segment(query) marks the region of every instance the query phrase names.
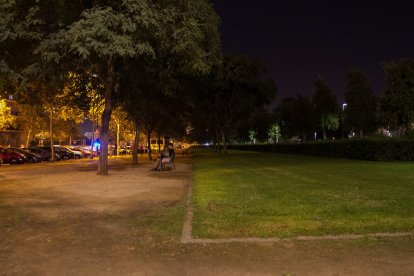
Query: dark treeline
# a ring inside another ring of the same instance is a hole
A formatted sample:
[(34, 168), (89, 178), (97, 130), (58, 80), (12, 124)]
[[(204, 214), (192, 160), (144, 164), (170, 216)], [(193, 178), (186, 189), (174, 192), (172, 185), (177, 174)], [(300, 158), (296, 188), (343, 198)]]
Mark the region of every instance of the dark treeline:
[[(386, 81), (386, 88), (380, 96), (376, 96), (372, 88), (370, 78), (362, 71), (353, 68), (346, 74), (347, 84), (343, 103), (339, 103), (334, 92), (329, 86), (327, 80), (320, 78), (314, 82), (314, 94), (311, 98), (299, 94), (293, 97), (284, 98), (273, 112), (266, 111), (263, 104), (267, 101), (255, 101), (250, 99), (251, 95), (240, 93), (238, 97), (238, 103), (255, 103), (255, 107), (245, 105), (247, 111), (242, 115), (235, 115), (226, 131), (226, 143), (269, 143), (281, 142), (292, 143), (332, 139), (374, 137), (412, 137), (414, 120), (414, 60), (404, 59), (397, 62), (384, 62), (382, 66)], [(221, 125), (214, 120), (226, 113), (217, 109), (219, 105), (206, 101), (207, 106), (202, 110), (209, 110), (205, 114), (208, 118), (201, 119), (199, 125), (198, 140), (211, 141), (216, 145), (225, 144), (223, 139), (220, 139), (217, 132)], [(258, 92), (253, 94), (263, 100), (263, 94), (259, 89), (255, 88)], [(231, 88), (226, 94), (231, 97)], [(230, 87), (236, 88), (236, 84)], [(217, 99), (221, 104), (225, 103)], [(264, 95), (274, 95), (270, 93)]]

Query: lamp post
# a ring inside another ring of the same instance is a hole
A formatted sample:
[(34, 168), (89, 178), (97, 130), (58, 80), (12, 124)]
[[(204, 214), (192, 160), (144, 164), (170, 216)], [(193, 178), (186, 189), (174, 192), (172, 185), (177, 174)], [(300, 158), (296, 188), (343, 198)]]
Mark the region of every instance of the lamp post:
[(50, 130), (49, 134), (50, 138), (51, 154), (51, 162), (54, 162), (55, 160), (55, 155), (54, 157), (55, 152), (54, 149), (53, 132), (53, 108), (51, 108), (50, 111), (50, 126), (49, 124)]
[(345, 116), (344, 112), (345, 108), (347, 105), (347, 103), (343, 103), (342, 106), (342, 139), (344, 139), (345, 130), (344, 121)]

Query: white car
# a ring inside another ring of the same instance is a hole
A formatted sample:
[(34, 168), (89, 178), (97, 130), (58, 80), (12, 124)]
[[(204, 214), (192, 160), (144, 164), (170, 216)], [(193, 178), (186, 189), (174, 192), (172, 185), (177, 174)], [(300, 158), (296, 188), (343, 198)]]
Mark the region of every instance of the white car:
[(82, 152), (78, 150), (76, 150), (70, 146), (61, 146), (64, 148), (73, 153), (75, 157), (75, 159), (81, 159), (83, 156), (83, 152)]

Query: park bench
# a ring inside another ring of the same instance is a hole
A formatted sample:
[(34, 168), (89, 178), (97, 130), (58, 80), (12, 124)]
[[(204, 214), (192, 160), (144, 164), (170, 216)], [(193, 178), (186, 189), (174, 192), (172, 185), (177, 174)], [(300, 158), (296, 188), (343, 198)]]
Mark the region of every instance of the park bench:
[(170, 158), (170, 161), (167, 163), (162, 163), (160, 167), (159, 165), (159, 170), (162, 171), (164, 171), (166, 168), (166, 166), (169, 166), (171, 170), (176, 168), (174, 160), (175, 158), (175, 154), (172, 154)]

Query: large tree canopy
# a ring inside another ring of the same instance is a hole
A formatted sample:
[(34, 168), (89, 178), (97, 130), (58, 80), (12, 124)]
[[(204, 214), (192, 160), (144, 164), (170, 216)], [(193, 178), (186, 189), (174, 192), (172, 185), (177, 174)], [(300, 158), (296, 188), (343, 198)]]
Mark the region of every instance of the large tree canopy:
[(312, 127), (311, 116), (312, 112), (312, 108), (310, 99), (299, 94), (295, 97), (284, 98), (278, 107), (275, 111), (277, 117), (280, 123), (282, 135), (287, 137), (292, 136), (302, 137), (303, 141), (307, 142), (307, 134), (311, 131)]
[[(16, 24), (20, 38), (32, 41), (33, 47), (28, 48), (28, 52), (33, 54), (34, 58), (16, 70), (9, 70), (7, 59), (3, 61), (2, 72), (18, 72), (20, 78), (25, 73), (27, 77), (46, 80), (47, 82), (59, 85), (59, 80), (64, 80), (68, 72), (74, 71), (95, 76), (103, 87), (102, 92), (105, 102), (101, 126), (102, 149), (98, 174), (107, 174), (107, 150), (110, 116), (115, 104), (114, 99), (122, 99), (120, 86), (122, 77), (129, 69), (129, 65), (137, 60), (147, 60), (141, 66), (151, 66), (150, 60), (158, 60), (167, 68), (164, 72), (171, 68), (182, 73), (208, 72), (217, 59), (219, 46), (218, 25), (218, 17), (207, 0), (155, 0), (91, 1), (81, 1), (76, 4), (71, 1), (57, 1), (51, 6), (57, 9), (49, 15), (50, 9), (47, 4), (54, 1), (42, 0), (28, 4), (23, 1), (8, 0), (2, 4), (0, 10), (1, 14), (12, 15), (4, 19), (7, 26)], [(5, 40), (11, 45), (17, 44), (18, 39), (9, 35)], [(0, 29), (2, 38), (8, 29)], [(13, 57), (12, 51), (8, 51), (9, 56)], [(71, 12), (58, 12), (67, 10)]]
[(264, 67), (259, 63), (244, 56), (225, 55), (221, 64), (214, 69), (210, 75), (200, 80), (197, 87), (192, 88), (197, 92), (195, 101), (193, 122), (193, 126), (198, 128), (207, 129), (212, 132), (216, 142), (220, 141), (226, 152), (226, 141), (231, 133), (239, 126), (241, 122), (247, 121), (255, 112), (257, 109), (261, 109), (266, 104), (275, 97), (276, 87), (272, 80), (263, 80)]
[(387, 87), (381, 99), (381, 107), (383, 115), (383, 120), (390, 128), (399, 130), (397, 134), (402, 135), (405, 130), (414, 122), (414, 60), (410, 59), (404, 59), (399, 62), (388, 62), (383, 64), (383, 68), (386, 76)]
[(361, 138), (364, 133), (369, 134), (376, 130), (376, 122), (377, 100), (371, 87), (371, 80), (363, 72), (353, 69), (348, 72), (347, 79), (348, 83), (346, 88), (345, 99), (347, 105), (344, 111), (344, 118), (346, 127), (351, 130), (358, 132)]
[(320, 78), (315, 83), (315, 92), (312, 103), (313, 107), (314, 122), (316, 127), (318, 127), (322, 130), (323, 134), (323, 138), (326, 139), (326, 131), (328, 130), (329, 120), (328, 118), (331, 118), (337, 114), (339, 109), (337, 103), (336, 96), (332, 90), (329, 87), (324, 79)]

